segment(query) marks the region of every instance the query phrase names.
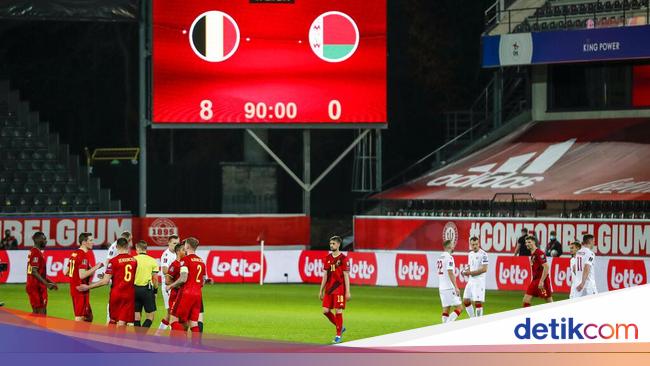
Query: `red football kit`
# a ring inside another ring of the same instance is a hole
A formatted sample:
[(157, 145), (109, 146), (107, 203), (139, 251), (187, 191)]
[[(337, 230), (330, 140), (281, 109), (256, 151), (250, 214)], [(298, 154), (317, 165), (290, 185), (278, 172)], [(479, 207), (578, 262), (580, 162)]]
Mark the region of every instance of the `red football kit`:
[(335, 257), (331, 253), (325, 258), (324, 265), (324, 270), (327, 277), (324, 296), (322, 302), (322, 307), (332, 309), (345, 309), (346, 301), (345, 295), (346, 289), (344, 279), (344, 272), (350, 271), (347, 257), (342, 253)]
[[(180, 260), (175, 260), (169, 265), (167, 274), (170, 278), (172, 283), (176, 281), (180, 276)], [(171, 288), (169, 295), (169, 308), (172, 309), (174, 308), (174, 305), (177, 299), (178, 292), (178, 288)]]
[(547, 298), (552, 296), (552, 291), (549, 273), (544, 281), (543, 289), (539, 289), (539, 283), (541, 279), (543, 272), (543, 264), (547, 263), (546, 256), (544, 252), (538, 248), (530, 256), (532, 271), (532, 280), (525, 294), (542, 298)]
[(78, 249), (69, 256), (68, 273), (70, 280), (70, 289), (75, 317), (83, 317), (87, 319), (92, 319), (92, 311), (89, 299), (89, 291), (80, 292), (75, 288), (82, 284), (89, 284), (91, 276), (84, 279), (80, 279), (80, 269), (88, 270), (91, 268), (87, 253), (80, 249)]
[(172, 315), (176, 316), (179, 320), (186, 321), (198, 321), (202, 303), (202, 289), (206, 272), (206, 266), (202, 259), (195, 254), (190, 254), (179, 260), (180, 271), (185, 271), (183, 268), (187, 270), (188, 275), (187, 280), (178, 291), (177, 298), (172, 309)]
[(48, 297), (47, 290), (47, 286), (33, 276), (32, 273), (36, 270), (44, 280), (46, 277), (46, 265), (43, 253), (42, 251), (36, 248), (32, 247), (28, 255), (26, 291), (32, 308), (33, 310), (47, 307), (47, 301)]
[(128, 254), (120, 254), (110, 260), (105, 273), (111, 275), (111, 282), (112, 282), (109, 299), (109, 310), (111, 322), (124, 321), (122, 322), (131, 323), (135, 321), (134, 315), (135, 313), (135, 291), (134, 282), (137, 265), (137, 260)]

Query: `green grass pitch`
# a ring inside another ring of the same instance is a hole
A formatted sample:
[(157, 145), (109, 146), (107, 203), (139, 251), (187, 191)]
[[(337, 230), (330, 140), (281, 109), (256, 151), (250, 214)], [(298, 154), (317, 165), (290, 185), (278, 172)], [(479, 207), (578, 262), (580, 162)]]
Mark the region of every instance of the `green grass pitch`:
[[(334, 328), (322, 314), (317, 285), (292, 285), (267, 284), (263, 286), (248, 284), (215, 284), (204, 287), (205, 321), (205, 332), (223, 335), (323, 344), (330, 342), (335, 334)], [(344, 336), (344, 341), (348, 341), (441, 323), (441, 307), (437, 289), (417, 288), (373, 287), (353, 286), (351, 299), (344, 314), (344, 323), (348, 330)], [(519, 308), (523, 295), (523, 291), (487, 291), (484, 315)], [(68, 285), (61, 285), (59, 291), (49, 291), (48, 315), (68, 319), (74, 319)], [(4, 301), (6, 307), (31, 312), (24, 284), (6, 285), (0, 285), (0, 301)], [(105, 323), (108, 287), (92, 290), (91, 302), (96, 324)], [(162, 312), (158, 311), (153, 327), (158, 327)], [(554, 294), (555, 301), (568, 298), (566, 294)], [(162, 296), (157, 297), (158, 309), (162, 309)], [(466, 319), (467, 315), (464, 311), (460, 319)], [(536, 299), (536, 304), (542, 300)]]

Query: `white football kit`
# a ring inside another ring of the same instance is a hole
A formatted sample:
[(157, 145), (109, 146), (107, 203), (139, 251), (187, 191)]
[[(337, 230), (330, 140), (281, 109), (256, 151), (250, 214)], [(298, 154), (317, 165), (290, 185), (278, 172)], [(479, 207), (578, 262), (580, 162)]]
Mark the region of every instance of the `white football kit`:
[[(117, 255), (117, 240), (110, 245), (108, 249), (107, 256), (105, 264), (104, 269), (108, 268), (108, 262)], [(107, 323), (111, 322), (110, 321), (110, 310), (109, 308), (110, 304), (107, 304), (106, 312), (107, 316)]]
[[(168, 249), (167, 248), (163, 253), (161, 257), (161, 261), (160, 265), (161, 269), (162, 274), (162, 268), (165, 267), (169, 268), (169, 267), (176, 259), (176, 254)], [(167, 287), (165, 283), (165, 278), (163, 278), (161, 282), (161, 286), (163, 298), (165, 309), (169, 309), (169, 294), (167, 290)]]
[(581, 297), (599, 293), (597, 291), (595, 279), (595, 253), (588, 248), (584, 247), (577, 252), (575, 257), (576, 273), (575, 282), (576, 280), (576, 287), (582, 282), (583, 272), (588, 265), (590, 269), (582, 291), (575, 291), (575, 297)]
[[(481, 302), (485, 302), (486, 274), (485, 272), (477, 276), (470, 276), (463, 294), (463, 299), (468, 299), (475, 302), (477, 301)], [(468, 254), (469, 271), (477, 271), (484, 265), (489, 265), (488, 254), (484, 250), (480, 249), (477, 252), (471, 251)]]
[(579, 284), (581, 279), (577, 277), (576, 270), (577, 272), (576, 256), (574, 256), (570, 259), (570, 263), (571, 285), (569, 299), (577, 297), (576, 295), (577, 291), (576, 289)]
[(461, 304), (461, 300), (459, 295), (456, 291), (454, 286), (448, 274), (448, 270), (453, 270), (455, 266), (453, 257), (447, 252), (443, 252), (436, 262), (436, 268), (439, 279), (439, 291), (442, 307), (456, 306)]

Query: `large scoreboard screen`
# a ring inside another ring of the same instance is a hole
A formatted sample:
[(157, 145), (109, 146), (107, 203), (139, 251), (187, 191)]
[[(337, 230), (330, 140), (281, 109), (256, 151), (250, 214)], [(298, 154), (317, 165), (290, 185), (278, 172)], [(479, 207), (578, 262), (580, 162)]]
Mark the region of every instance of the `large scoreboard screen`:
[(386, 62), (386, 0), (153, 0), (152, 122), (157, 126), (199, 125), (210, 126), (256, 125), (271, 126), (304, 125), (311, 127), (338, 125), (342, 127), (386, 125), (387, 121)]

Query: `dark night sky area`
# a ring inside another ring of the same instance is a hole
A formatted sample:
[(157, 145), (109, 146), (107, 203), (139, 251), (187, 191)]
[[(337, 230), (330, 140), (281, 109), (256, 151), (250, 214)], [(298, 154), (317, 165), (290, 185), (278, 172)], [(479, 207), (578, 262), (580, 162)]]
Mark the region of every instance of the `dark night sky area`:
[[(137, 24), (124, 22), (77, 22), (13, 20), (3, 19), (0, 24), (0, 77), (9, 79), (12, 84), (51, 127), (70, 148), (72, 153), (82, 155), (83, 147), (138, 146), (138, 102)], [(384, 133), (384, 180), (442, 144), (444, 111), (467, 108), (479, 93), (490, 75), (480, 69), (480, 37), (483, 30), (483, 12), (493, 1), (459, 0), (389, 0), (389, 128)], [(218, 199), (213, 191), (219, 188), (218, 161), (242, 161), (242, 130), (178, 131), (174, 133), (174, 165), (169, 165), (171, 132), (156, 130), (149, 135), (149, 172), (150, 210), (154, 212), (218, 212)], [(352, 160), (349, 156), (314, 192), (313, 214), (317, 216), (348, 215), (352, 213), (355, 198), (361, 197), (350, 193)], [(317, 176), (355, 137), (351, 131), (312, 131), (313, 176)], [(137, 210), (137, 166), (98, 169), (105, 187), (112, 188), (114, 197), (123, 199), (123, 208)], [(297, 131), (271, 131), (270, 144), (299, 172), (301, 165), (301, 134)], [(284, 212), (301, 211), (299, 188), (283, 173), (279, 173), (280, 209)], [(183, 200), (164, 200), (171, 190)], [(199, 183), (187, 184), (188, 179)]]

